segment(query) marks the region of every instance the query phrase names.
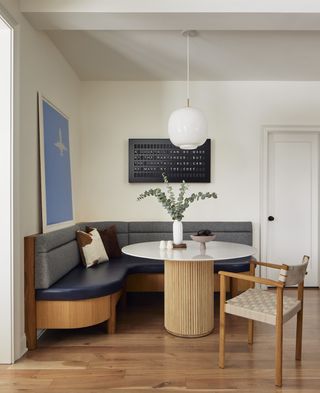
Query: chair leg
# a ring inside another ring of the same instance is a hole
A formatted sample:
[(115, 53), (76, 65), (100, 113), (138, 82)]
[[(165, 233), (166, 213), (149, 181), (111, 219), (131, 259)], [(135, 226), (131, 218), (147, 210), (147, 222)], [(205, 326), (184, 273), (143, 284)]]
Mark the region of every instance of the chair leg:
[(220, 321), (219, 342), (219, 366), (220, 368), (224, 368), (225, 356), (225, 306), (226, 292), (225, 277), (221, 275), (220, 278)]
[(282, 385), (282, 368), (283, 346), (283, 288), (277, 288), (277, 305), (276, 326), (275, 325), (276, 330), (275, 355), (275, 385), (281, 387)]
[(282, 386), (282, 356), (283, 336), (283, 327), (282, 323), (276, 326), (276, 347), (275, 352), (276, 350), (275, 359), (275, 367), (276, 371), (275, 384), (280, 387)]
[(232, 298), (237, 296), (238, 294), (238, 280), (234, 278), (230, 278), (230, 290), (231, 296)]
[(296, 360), (301, 360), (302, 350), (302, 335), (303, 317), (303, 312), (301, 309), (297, 314), (296, 333), (296, 354), (295, 356)]
[(253, 344), (254, 328), (254, 321), (252, 320), (248, 320), (248, 344)]
[(301, 304), (301, 308), (299, 312), (297, 314), (296, 335), (296, 360), (301, 360), (302, 352), (302, 339), (303, 319), (303, 307), (304, 287), (304, 283), (303, 281), (299, 284), (298, 289), (298, 300), (300, 300)]

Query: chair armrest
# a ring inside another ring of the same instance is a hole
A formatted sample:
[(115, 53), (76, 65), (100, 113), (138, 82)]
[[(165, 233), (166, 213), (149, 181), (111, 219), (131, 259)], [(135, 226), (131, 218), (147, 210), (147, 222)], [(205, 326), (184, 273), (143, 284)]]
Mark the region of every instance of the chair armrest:
[(262, 266), (269, 267), (269, 268), (281, 270), (281, 269), (288, 270), (288, 266), (283, 264), (281, 265), (275, 264), (264, 262), (259, 262), (254, 260), (250, 260), (250, 264), (252, 264)]
[(220, 271), (218, 274), (222, 276), (225, 276), (242, 280), (261, 284), (274, 286), (277, 287), (282, 288), (284, 287), (284, 283), (272, 280), (244, 274), (238, 273), (234, 273), (230, 272)]

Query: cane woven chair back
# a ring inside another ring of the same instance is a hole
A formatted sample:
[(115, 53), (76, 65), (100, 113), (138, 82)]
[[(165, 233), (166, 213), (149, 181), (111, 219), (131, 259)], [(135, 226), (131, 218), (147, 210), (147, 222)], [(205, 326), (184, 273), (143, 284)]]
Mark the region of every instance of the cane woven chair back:
[(290, 286), (300, 284), (304, 279), (309, 261), (309, 256), (304, 255), (301, 265), (283, 265), (283, 267), (280, 271), (278, 280), (284, 283), (286, 287), (287, 286)]

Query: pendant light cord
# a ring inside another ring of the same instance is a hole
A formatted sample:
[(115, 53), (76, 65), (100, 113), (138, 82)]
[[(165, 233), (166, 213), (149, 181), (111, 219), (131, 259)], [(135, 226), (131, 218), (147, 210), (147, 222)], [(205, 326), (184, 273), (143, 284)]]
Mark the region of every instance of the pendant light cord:
[(190, 47), (189, 41), (190, 37), (188, 33), (187, 36), (187, 107), (191, 106), (190, 105), (190, 89), (189, 85), (190, 73), (190, 50), (189, 45)]

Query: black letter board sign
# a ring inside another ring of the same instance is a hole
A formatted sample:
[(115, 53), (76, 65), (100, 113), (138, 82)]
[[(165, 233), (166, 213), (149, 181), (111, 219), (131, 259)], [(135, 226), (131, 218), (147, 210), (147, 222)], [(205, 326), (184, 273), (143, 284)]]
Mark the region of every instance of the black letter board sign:
[(197, 182), (210, 182), (211, 156), (211, 140), (207, 139), (203, 145), (193, 150), (183, 150), (173, 145), (169, 139), (129, 139), (129, 182), (163, 182), (162, 173), (166, 174), (170, 182), (180, 182), (183, 180), (190, 183)]

